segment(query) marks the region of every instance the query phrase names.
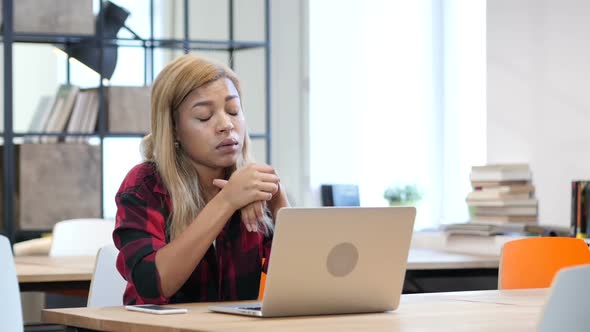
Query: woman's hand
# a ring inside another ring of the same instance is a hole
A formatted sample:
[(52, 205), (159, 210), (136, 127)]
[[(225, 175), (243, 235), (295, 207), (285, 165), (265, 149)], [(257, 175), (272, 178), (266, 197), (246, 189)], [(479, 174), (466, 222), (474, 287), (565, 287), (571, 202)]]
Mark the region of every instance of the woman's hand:
[(274, 194), (272, 199), (269, 201), (264, 203), (268, 206), (268, 207), (272, 215), (273, 220), (276, 220), (276, 216), (278, 212), (281, 208), (290, 206), (288, 199), (287, 194), (283, 185), (279, 185), (278, 191)]
[[(241, 219), (246, 228), (250, 232), (258, 232), (258, 222), (262, 220), (264, 214), (265, 202), (263, 201), (257, 201), (249, 204), (241, 208)], [(226, 185), (228, 181), (220, 179), (214, 180), (214, 185), (218, 186), (221, 190)]]
[(254, 164), (254, 163), (235, 171), (227, 181), (222, 179), (214, 179), (213, 184), (222, 189), (218, 194), (222, 196), (235, 210), (241, 209), (242, 220), (249, 231), (256, 231), (258, 228), (257, 220), (262, 220), (265, 201), (271, 200), (275, 194), (279, 189), (279, 178), (271, 166), (263, 164)]
[(266, 203), (263, 201), (257, 201), (247, 205), (241, 209), (241, 218), (247, 230), (251, 232), (258, 232), (258, 225), (260, 221), (262, 221), (264, 215), (264, 211)]

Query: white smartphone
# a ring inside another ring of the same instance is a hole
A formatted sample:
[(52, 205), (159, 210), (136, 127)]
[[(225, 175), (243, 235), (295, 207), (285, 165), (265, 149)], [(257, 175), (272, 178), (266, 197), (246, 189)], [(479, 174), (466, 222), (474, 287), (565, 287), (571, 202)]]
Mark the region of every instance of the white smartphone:
[(189, 309), (183, 308), (176, 308), (157, 305), (149, 304), (143, 305), (128, 305), (124, 307), (128, 310), (156, 314), (176, 314), (187, 313)]

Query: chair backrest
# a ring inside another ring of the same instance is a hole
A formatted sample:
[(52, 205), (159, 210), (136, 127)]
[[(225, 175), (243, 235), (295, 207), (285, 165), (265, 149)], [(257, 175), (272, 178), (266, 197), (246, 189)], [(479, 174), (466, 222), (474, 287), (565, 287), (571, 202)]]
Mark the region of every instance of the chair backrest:
[(0, 235), (0, 293), (2, 298), (0, 301), (0, 324), (2, 327), (2, 331), (11, 332), (23, 331), (22, 308), (20, 298), (20, 293), (14, 260), (9, 240), (4, 236)]
[(537, 326), (537, 332), (550, 332), (557, 331), (580, 332), (589, 330), (587, 319), (590, 302), (590, 265), (584, 265), (575, 267), (565, 268), (559, 271), (551, 286), (550, 294), (545, 304)]
[(91, 282), (87, 306), (90, 307), (123, 306), (123, 296), (127, 283), (116, 269), (116, 259), (119, 252), (114, 245), (108, 245), (100, 249), (97, 255), (95, 268)]
[(565, 267), (590, 263), (590, 250), (583, 240), (574, 238), (558, 237), (538, 237), (515, 240), (508, 242), (503, 247), (500, 263), (498, 283), (498, 289), (544, 288), (549, 287), (554, 277), (559, 270)]
[(56, 223), (53, 229), (51, 249), (49, 255), (52, 256), (93, 256), (97, 254), (98, 250), (102, 247), (113, 243), (112, 237), (112, 233), (114, 229), (114, 221), (101, 219), (73, 219), (61, 221)]
[[(265, 272), (261, 272), (261, 277), (259, 285), (259, 288), (258, 301), (262, 301), (263, 299), (265, 287), (266, 279), (267, 275)], [(262, 265), (266, 264), (265, 263), (266, 258), (262, 258)]]

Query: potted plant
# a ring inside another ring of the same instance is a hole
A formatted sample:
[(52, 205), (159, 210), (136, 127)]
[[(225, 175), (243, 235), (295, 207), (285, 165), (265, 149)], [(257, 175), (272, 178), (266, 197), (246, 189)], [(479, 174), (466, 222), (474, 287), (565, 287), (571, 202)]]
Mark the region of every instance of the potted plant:
[(415, 205), (422, 197), (422, 193), (416, 185), (410, 184), (412, 185), (406, 185), (392, 186), (387, 188), (384, 193), (384, 198), (388, 201), (390, 206), (409, 205)]

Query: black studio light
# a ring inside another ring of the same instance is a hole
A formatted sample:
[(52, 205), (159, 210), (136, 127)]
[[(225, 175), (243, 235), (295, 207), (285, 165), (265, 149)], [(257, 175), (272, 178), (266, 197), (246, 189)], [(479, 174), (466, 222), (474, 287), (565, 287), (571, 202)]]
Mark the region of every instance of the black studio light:
[[(69, 46), (65, 51), (71, 57), (76, 59), (98, 73), (102, 73), (103, 78), (111, 79), (116, 66), (118, 49), (116, 44), (108, 45), (102, 47), (103, 56), (102, 60), (102, 71), (100, 67), (100, 54), (101, 50), (97, 43), (93, 40), (87, 40)], [(99, 32), (102, 27), (102, 38), (107, 39), (115, 39), (120, 29), (124, 27), (133, 34), (135, 38), (139, 38), (135, 33), (125, 26), (125, 22), (130, 14), (128, 10), (116, 5), (109, 1), (103, 4), (102, 12), (98, 15), (95, 25), (95, 37), (100, 38)]]

